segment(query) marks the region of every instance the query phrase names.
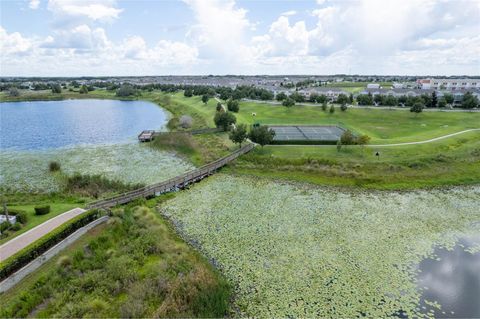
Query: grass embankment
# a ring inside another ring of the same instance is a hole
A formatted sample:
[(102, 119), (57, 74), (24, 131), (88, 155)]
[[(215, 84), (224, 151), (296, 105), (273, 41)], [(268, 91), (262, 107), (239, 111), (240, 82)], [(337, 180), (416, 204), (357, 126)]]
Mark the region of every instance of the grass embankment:
[[(268, 146), (263, 149), (258, 148), (253, 152), (242, 157), (229, 167), (229, 171), (237, 174), (254, 175), (308, 182), (321, 185), (354, 186), (379, 189), (411, 189), (447, 185), (476, 184), (480, 183), (480, 132), (471, 132), (463, 135), (432, 143), (397, 147), (367, 147), (363, 148), (355, 146), (343, 147), (339, 153), (335, 146)], [(378, 158), (375, 153), (379, 152)]]
[(116, 209), (108, 224), (95, 229), (85, 236), (65, 253), (49, 262), (12, 290), (2, 295), (2, 307), (0, 317), (129, 317), (222, 317), (226, 314), (230, 293), (229, 286), (204, 258), (174, 234), (168, 224), (147, 206), (131, 206)]

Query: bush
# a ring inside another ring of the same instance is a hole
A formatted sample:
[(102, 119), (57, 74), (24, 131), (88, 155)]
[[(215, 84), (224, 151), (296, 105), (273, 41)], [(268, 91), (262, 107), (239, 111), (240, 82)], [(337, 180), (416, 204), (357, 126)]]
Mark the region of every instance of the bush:
[(18, 222), (24, 224), (27, 222), (27, 215), (26, 211), (22, 210), (12, 209), (8, 209), (9, 214), (15, 216), (16, 216), (17, 223)]
[(192, 125), (193, 121), (192, 117), (191, 117), (187, 115), (184, 115), (180, 117), (179, 123), (182, 128), (190, 128)]
[(55, 172), (60, 170), (61, 168), (61, 167), (60, 163), (55, 161), (51, 161), (49, 164), (49, 171), (51, 172)]
[(9, 229), (13, 231), (17, 231), (21, 229), (22, 225), (18, 222), (16, 222), (16, 223), (12, 225)]
[(68, 177), (66, 185), (66, 192), (76, 193), (82, 195), (90, 196), (96, 198), (100, 197), (102, 194), (116, 192), (124, 192), (143, 187), (145, 185), (137, 184), (132, 185), (130, 184), (126, 184), (120, 181), (110, 180), (100, 175), (83, 175), (76, 173), (78, 174)]
[(50, 206), (48, 205), (44, 205), (46, 206), (38, 206), (34, 207), (35, 213), (35, 215), (44, 215), (49, 213), (50, 211)]

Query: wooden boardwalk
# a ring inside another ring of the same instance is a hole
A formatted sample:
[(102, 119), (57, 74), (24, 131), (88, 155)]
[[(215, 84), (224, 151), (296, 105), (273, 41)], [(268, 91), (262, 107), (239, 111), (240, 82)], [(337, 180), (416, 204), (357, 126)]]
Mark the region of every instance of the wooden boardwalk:
[(252, 150), (255, 146), (254, 144), (250, 143), (228, 155), (208, 164), (170, 179), (166, 181), (147, 186), (122, 194), (109, 198), (93, 202), (86, 206), (88, 209), (97, 208), (108, 208), (127, 203), (138, 198), (144, 198), (156, 196), (183, 188), (190, 184), (197, 182), (213, 174), (220, 168), (244, 154)]

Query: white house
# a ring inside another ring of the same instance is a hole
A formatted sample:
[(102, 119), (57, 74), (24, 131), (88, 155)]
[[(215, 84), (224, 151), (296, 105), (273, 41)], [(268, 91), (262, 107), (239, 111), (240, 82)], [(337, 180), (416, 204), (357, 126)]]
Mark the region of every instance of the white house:
[(378, 89), (380, 88), (380, 84), (376, 83), (370, 83), (368, 84), (367, 85), (367, 89)]
[(457, 90), (480, 89), (480, 79), (441, 79), (430, 78), (426, 79), (421, 79), (417, 80), (417, 85), (422, 89), (445, 90), (451, 90), (453, 91)]

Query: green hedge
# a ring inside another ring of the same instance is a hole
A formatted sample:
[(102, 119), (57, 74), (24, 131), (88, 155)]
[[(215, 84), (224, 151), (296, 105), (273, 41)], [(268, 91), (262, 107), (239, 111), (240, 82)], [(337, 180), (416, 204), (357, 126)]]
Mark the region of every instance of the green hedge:
[(275, 140), (270, 144), (275, 145), (336, 145), (338, 141), (326, 140)]
[(33, 243), (29, 245), (0, 263), (0, 281), (8, 277), (48, 250), (56, 244), (70, 235), (80, 228), (101, 217), (104, 214), (99, 210), (96, 209), (87, 211), (77, 216), (71, 220), (60, 226)]
[(34, 207), (35, 213), (35, 215), (44, 215), (49, 213), (50, 211), (50, 206), (48, 205), (44, 205), (46, 206), (38, 206)]

